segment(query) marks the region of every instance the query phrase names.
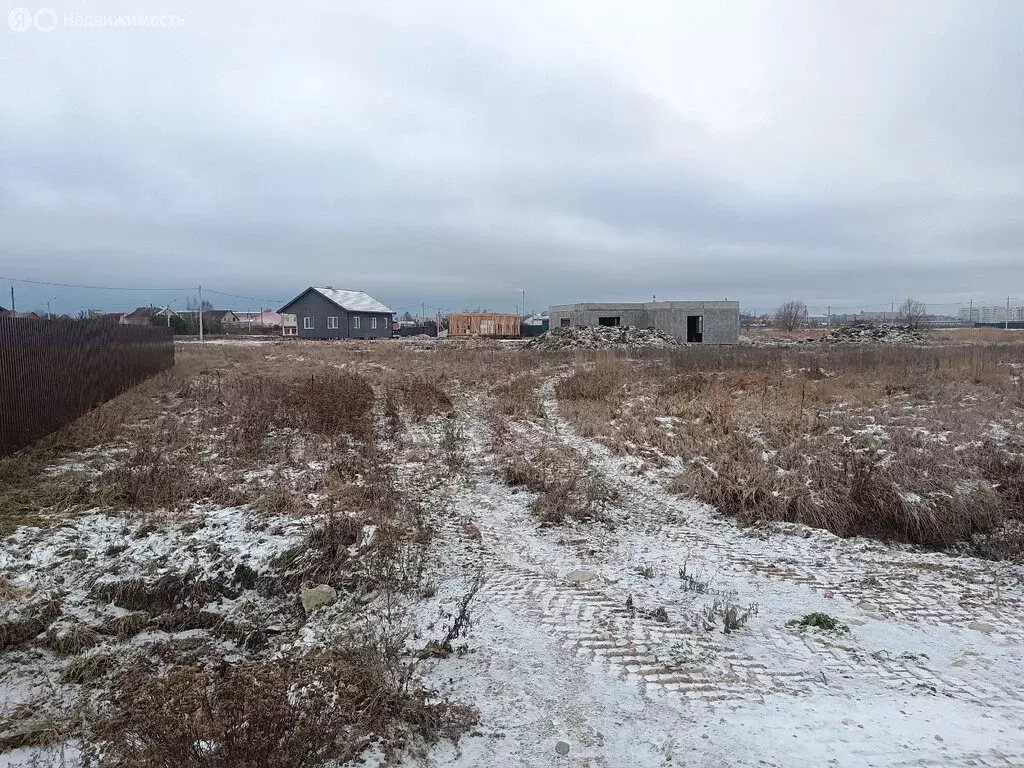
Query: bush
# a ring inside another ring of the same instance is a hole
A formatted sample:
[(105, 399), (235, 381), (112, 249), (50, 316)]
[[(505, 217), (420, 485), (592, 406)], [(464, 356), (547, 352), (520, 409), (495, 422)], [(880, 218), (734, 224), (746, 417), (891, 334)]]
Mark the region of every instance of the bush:
[(537, 395), (538, 377), (533, 372), (512, 377), (508, 381), (498, 384), (495, 388), (495, 400), (497, 412), (501, 415), (519, 419), (525, 419), (538, 416), (543, 412)]
[(151, 323), (155, 326), (164, 327), (170, 327), (174, 335), (183, 335), (191, 332), (190, 325), (186, 319), (178, 315), (172, 315), (168, 317), (155, 316), (151, 319)]
[(558, 382), (555, 387), (556, 396), (562, 400), (583, 400), (598, 401), (606, 399), (622, 385), (624, 377), (624, 370), (620, 362), (613, 358), (603, 358), (591, 368), (580, 369)]
[(285, 400), (287, 425), (316, 434), (332, 437), (346, 434), (369, 441), (373, 436), (373, 426), (372, 411), (375, 400), (373, 389), (368, 380), (361, 375), (344, 372), (327, 372), (297, 381), (288, 390)]
[(581, 472), (572, 471), (568, 474), (549, 480), (533, 502), (532, 509), (533, 513), (543, 525), (560, 525), (569, 520), (583, 521), (607, 519), (604, 508), (614, 495), (610, 489), (597, 479)]
[(208, 668), (190, 665), (173, 666), (162, 675), (135, 668), (116, 679), (107, 713), (95, 728), (105, 765), (115, 768), (309, 768), (345, 763), (356, 758), (373, 743), (381, 740), (387, 753), (397, 752), (410, 739), (431, 744), (443, 737), (455, 740), (477, 720), (474, 711), (435, 699), (412, 680), (413, 665), (403, 662), (401, 644), (377, 634), (366, 633), (347, 637), (338, 647), (305, 657), (252, 662)]
[(832, 631), (845, 632), (849, 631), (847, 626), (833, 617), (825, 613), (818, 612), (814, 612), (804, 616), (799, 619), (793, 619), (787, 622), (787, 626), (799, 628), (807, 628), (816, 629), (824, 631)]
[(863, 535), (941, 547), (969, 538), (974, 533), (990, 531), (1001, 521), (1006, 507), (995, 490), (983, 483), (964, 483), (966, 471), (959, 463), (962, 459), (943, 445), (929, 444), (928, 448), (894, 445), (892, 451), (884, 457), (862, 441), (845, 442), (807, 435), (798, 437), (771, 461), (765, 459), (762, 446), (741, 432), (731, 432), (717, 446), (714, 464), (696, 460), (678, 483), (677, 490), (690, 494), (745, 523), (788, 521), (826, 529), (841, 536)]
[(411, 412), (413, 420), (421, 421), (427, 417), (439, 413), (450, 415), (454, 413), (454, 404), (450, 397), (439, 385), (436, 381), (423, 377), (405, 379), (398, 384), (403, 403)]

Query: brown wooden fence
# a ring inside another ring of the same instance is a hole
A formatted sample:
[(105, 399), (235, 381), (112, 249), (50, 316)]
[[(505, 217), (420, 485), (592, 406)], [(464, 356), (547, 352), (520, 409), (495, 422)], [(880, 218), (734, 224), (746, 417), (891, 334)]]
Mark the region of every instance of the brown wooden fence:
[(171, 329), (85, 321), (0, 318), (0, 456), (6, 455), (65, 425), (95, 406), (121, 393), (142, 380), (174, 365), (174, 346)]
[(449, 316), (449, 336), (476, 336), (496, 338), (521, 338), (521, 319), (518, 315), (501, 313), (454, 313)]

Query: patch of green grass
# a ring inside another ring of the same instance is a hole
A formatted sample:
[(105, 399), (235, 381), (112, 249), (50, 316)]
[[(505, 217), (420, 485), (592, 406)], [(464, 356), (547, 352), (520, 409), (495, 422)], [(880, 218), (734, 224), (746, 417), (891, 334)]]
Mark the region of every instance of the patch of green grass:
[(417, 658), (421, 659), (440, 658), (447, 658), (454, 652), (451, 643), (446, 641), (443, 642), (434, 640), (430, 640), (425, 646), (416, 653)]
[(849, 627), (828, 614), (820, 612), (812, 612), (799, 619), (793, 619), (787, 622), (787, 626), (799, 628), (810, 628), (825, 631), (848, 632)]

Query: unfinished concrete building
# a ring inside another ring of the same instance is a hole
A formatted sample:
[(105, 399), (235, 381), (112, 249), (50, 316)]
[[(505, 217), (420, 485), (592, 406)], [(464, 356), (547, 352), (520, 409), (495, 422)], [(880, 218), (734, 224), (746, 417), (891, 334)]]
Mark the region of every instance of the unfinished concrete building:
[(734, 344), (739, 342), (739, 301), (660, 301), (643, 303), (586, 303), (550, 306), (550, 329), (580, 326), (634, 326), (640, 328), (655, 328), (670, 334), (682, 342), (720, 344)]

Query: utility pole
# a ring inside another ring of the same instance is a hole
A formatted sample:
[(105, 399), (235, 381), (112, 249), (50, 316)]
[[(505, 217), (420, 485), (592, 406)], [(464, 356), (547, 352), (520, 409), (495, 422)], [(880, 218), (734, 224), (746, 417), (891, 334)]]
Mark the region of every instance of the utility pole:
[(830, 329), (831, 315), (830, 305), (828, 305), (827, 308), (827, 329)]
[(973, 298), (970, 299), (968, 323), (973, 326), (974, 321), (973, 310)]
[(1009, 319), (1010, 313), (1010, 298), (1008, 295), (1006, 303), (1006, 312), (1004, 322), (1004, 329), (1008, 330)]
[(15, 290), (12, 284), (10, 289), (11, 297), (11, 314), (12, 318), (16, 318), (17, 316), (15, 308)]
[(201, 344), (204, 340), (203, 325), (203, 308), (202, 289), (201, 284), (198, 287), (198, 292), (199, 306), (198, 310), (199, 328), (199, 337)]
[(421, 323), (425, 321), (425, 303), (421, 303), (421, 314), (420, 319)]
[(523, 289), (522, 292), (522, 309), (523, 315), (525, 318), (526, 314), (525, 295), (525, 289)]

